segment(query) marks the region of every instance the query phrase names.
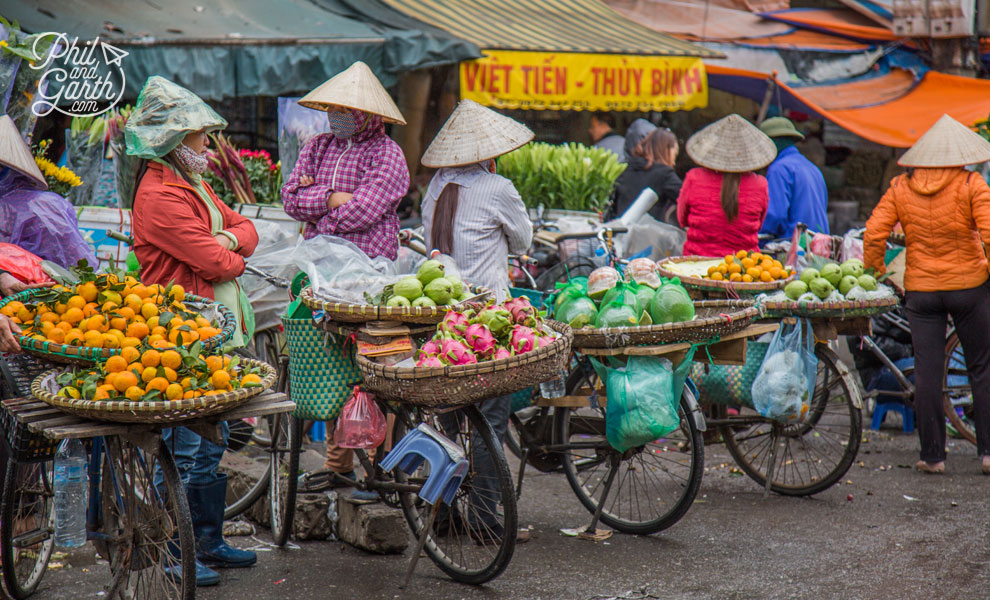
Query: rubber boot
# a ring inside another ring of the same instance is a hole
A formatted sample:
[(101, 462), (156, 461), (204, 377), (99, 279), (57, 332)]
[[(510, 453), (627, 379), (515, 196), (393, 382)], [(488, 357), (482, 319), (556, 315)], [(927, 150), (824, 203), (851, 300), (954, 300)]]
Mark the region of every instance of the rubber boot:
[(216, 481), (206, 484), (197, 484), (191, 483), (187, 485), (187, 493), (195, 537), (198, 561), (211, 568), (239, 568), (252, 566), (257, 562), (256, 552), (240, 550), (232, 547), (224, 541), (222, 532), (226, 493), (227, 474), (219, 474)]
[[(197, 587), (206, 587), (216, 585), (220, 582), (220, 578), (219, 574), (204, 565), (198, 559), (195, 562), (196, 574), (196, 578), (195, 582)], [(181, 581), (182, 575), (182, 564), (178, 564), (165, 567), (165, 572), (176, 582)], [(180, 552), (177, 543), (171, 541), (168, 545), (168, 552), (173, 556), (179, 556)]]

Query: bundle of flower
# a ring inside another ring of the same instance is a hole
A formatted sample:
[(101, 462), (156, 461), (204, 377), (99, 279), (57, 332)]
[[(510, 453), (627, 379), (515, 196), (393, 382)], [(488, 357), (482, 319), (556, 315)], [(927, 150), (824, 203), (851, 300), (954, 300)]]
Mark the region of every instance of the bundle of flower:
[(435, 336), (419, 349), (416, 365), (420, 367), (437, 367), (472, 364), (483, 361), (504, 359), (523, 354), (549, 344), (556, 338), (556, 334), (543, 328), (541, 316), (525, 296), (511, 299), (500, 305), (488, 305), (480, 310), (449, 311), (438, 326)]
[(247, 204), (256, 204), (257, 202), (246, 167), (239, 154), (227, 137), (220, 133), (210, 135), (214, 150), (208, 153), (210, 171), (204, 174), (218, 196), (229, 205), (236, 203)]
[(241, 149), (238, 153), (244, 165), (257, 202), (265, 204), (274, 204), (280, 202), (280, 190), (282, 183), (281, 162), (273, 162), (268, 150), (257, 150)]
[(47, 139), (41, 141), (34, 147), (34, 159), (45, 178), (49, 190), (64, 197), (73, 188), (82, 185), (82, 181), (72, 170), (65, 166), (60, 167), (44, 156), (51, 146), (51, 140)]

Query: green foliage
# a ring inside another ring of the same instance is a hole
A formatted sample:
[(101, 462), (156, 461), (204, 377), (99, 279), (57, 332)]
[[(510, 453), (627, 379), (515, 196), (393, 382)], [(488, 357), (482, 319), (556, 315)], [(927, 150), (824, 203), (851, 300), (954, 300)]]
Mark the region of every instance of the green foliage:
[(498, 172), (512, 181), (527, 207), (535, 207), (541, 204), (548, 208), (599, 212), (606, 207), (611, 197), (616, 179), (624, 170), (626, 165), (619, 162), (615, 154), (605, 149), (591, 147), (576, 143), (553, 145), (542, 143), (530, 143), (498, 159)]
[(989, 141), (990, 141), (990, 115), (987, 119), (976, 123), (976, 132), (983, 137)]

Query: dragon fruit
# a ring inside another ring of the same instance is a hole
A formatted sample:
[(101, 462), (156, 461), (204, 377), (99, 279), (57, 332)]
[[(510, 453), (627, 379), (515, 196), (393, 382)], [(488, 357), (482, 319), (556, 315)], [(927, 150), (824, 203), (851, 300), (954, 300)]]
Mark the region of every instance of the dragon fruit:
[(438, 356), (430, 355), (424, 355), (419, 358), (416, 364), (417, 367), (441, 367), (445, 366), (444, 364)]
[(522, 354), (530, 351), (537, 347), (537, 335), (534, 330), (527, 326), (518, 324), (513, 327), (510, 336), (510, 340), (509, 344), (516, 354)]
[(503, 338), (509, 334), (512, 325), (510, 312), (495, 306), (481, 311), (477, 316), (476, 321), (485, 325), (497, 338)]
[(511, 358), (513, 355), (511, 351), (503, 347), (498, 347), (495, 351), (492, 357), (492, 360), (498, 360), (507, 358)]
[(440, 342), (436, 339), (431, 339), (423, 345), (420, 349), (421, 353), (426, 356), (435, 356), (439, 354), (441, 350)]
[(550, 335), (542, 335), (537, 338), (538, 343), (538, 347), (541, 348), (545, 346), (550, 345), (556, 339)]
[(477, 355), (486, 358), (492, 354), (495, 350), (497, 341), (490, 330), (483, 323), (477, 323), (466, 326), (464, 337), (467, 343)]
[(466, 328), (469, 324), (468, 318), (462, 313), (453, 311), (449, 311), (438, 326), (438, 331), (463, 336)]
[(477, 358), (464, 341), (453, 337), (445, 337), (441, 344), (441, 352), (440, 357), (453, 365), (462, 365), (476, 363)]
[(536, 308), (532, 306), (528, 298), (521, 296), (522, 297), (512, 298), (504, 303), (504, 308), (509, 311), (513, 323), (530, 327), (535, 327), (538, 323), (538, 314)]

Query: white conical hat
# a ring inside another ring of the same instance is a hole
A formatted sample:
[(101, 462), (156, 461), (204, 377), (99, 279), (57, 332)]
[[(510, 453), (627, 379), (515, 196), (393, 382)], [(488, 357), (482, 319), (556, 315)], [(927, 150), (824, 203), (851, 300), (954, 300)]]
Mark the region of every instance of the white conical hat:
[(776, 156), (776, 147), (772, 140), (758, 128), (737, 114), (730, 114), (697, 132), (689, 138), (685, 146), (686, 152), (695, 163), (716, 171), (741, 173), (758, 170), (770, 164)]
[(945, 113), (898, 161), (899, 165), (907, 167), (957, 167), (984, 162), (990, 160), (990, 142), (961, 123)]
[(433, 168), (461, 166), (476, 163), (503, 155), (524, 145), (534, 138), (534, 133), (525, 125), (470, 100), (462, 100), (424, 153), (421, 162), (424, 166)]
[(385, 121), (405, 125), (406, 121), (391, 97), (367, 64), (358, 60), (347, 69), (327, 81), (300, 99), (297, 103), (306, 107), (325, 111), (331, 106), (342, 106), (382, 116)]
[(43, 189), (47, 189), (46, 179), (35, 161), (30, 149), (21, 136), (12, 119), (7, 115), (3, 115), (0, 119), (0, 164), (11, 168), (36, 181)]

